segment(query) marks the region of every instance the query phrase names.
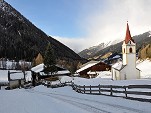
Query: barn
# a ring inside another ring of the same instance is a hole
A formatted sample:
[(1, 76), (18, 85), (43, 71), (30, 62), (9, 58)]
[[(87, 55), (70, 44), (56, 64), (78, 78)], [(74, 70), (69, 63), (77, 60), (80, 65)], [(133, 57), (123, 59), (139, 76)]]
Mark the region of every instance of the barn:
[(91, 61), (89, 62), (88, 62), (84, 64), (80, 67), (81, 68), (77, 70), (76, 73), (78, 73), (81, 77), (88, 78), (92, 78), (97, 76), (98, 74), (98, 72), (103, 71), (111, 70), (111, 66), (103, 62), (99, 61)]

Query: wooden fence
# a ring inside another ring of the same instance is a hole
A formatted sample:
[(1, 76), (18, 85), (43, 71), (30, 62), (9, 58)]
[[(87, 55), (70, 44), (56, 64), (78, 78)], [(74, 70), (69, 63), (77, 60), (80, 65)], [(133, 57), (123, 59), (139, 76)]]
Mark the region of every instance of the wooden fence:
[[(83, 86), (72, 84), (72, 86), (73, 90), (77, 91), (79, 93), (87, 94), (102, 95), (114, 96), (121, 97), (129, 99), (142, 101), (151, 102), (151, 85), (137, 85), (121, 86), (110, 85), (106, 85), (90, 86), (92, 85), (88, 86), (83, 85)], [(148, 90), (150, 91), (147, 91)], [(139, 97), (140, 96), (142, 97)], [(148, 98), (145, 98), (146, 97)]]
[(71, 86), (72, 82), (73, 81), (68, 81), (70, 82), (66, 82), (57, 84), (43, 84), (43, 85), (48, 87), (46, 88), (55, 88), (67, 86)]

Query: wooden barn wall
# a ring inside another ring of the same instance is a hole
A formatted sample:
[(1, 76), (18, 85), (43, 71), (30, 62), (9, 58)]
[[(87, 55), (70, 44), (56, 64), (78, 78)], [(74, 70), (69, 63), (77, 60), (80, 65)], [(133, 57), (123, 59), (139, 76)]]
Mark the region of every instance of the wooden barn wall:
[(99, 63), (98, 64), (84, 70), (79, 73), (81, 75), (79, 76), (85, 77), (89, 77), (87, 73), (87, 72), (92, 71), (106, 71), (106, 69), (107, 69), (111, 70), (111, 66), (101, 62)]

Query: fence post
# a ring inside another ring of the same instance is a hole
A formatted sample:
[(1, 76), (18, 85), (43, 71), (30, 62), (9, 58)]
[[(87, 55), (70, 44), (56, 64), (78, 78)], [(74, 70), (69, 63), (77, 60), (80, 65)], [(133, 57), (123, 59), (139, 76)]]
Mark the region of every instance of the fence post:
[(110, 90), (110, 94), (112, 97), (113, 94), (112, 89), (112, 85), (109, 87), (111, 87)]
[(90, 95), (91, 93), (91, 84), (90, 86)]
[(74, 84), (73, 83), (71, 84), (73, 91), (74, 89)]
[(127, 95), (126, 86), (124, 86), (125, 92), (125, 96), (127, 99)]
[(78, 85), (78, 91), (80, 94), (81, 90), (80, 85)]
[(101, 90), (100, 85), (99, 83), (99, 94), (101, 94)]
[(85, 92), (85, 84), (84, 86), (84, 94)]

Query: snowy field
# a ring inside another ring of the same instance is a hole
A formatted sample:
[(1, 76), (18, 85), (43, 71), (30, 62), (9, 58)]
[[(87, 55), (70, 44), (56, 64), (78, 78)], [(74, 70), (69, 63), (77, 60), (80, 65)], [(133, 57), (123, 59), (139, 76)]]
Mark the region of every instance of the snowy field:
[(125, 99), (117, 97), (113, 97), (98, 95), (100, 96), (92, 95), (80, 94), (73, 91), (71, 87), (65, 86), (67, 87), (53, 89), (51, 88), (47, 88), (43, 86), (39, 86), (31, 89), (18, 89), (6, 91), (7, 90), (1, 90), (0, 93), (0, 113), (151, 113), (151, 103), (135, 101)]
[(145, 78), (146, 80), (146, 78), (149, 79), (147, 78), (151, 79), (151, 61), (149, 60), (144, 60), (144, 61), (142, 60), (138, 60), (137, 63), (137, 68), (141, 70), (141, 78)]
[[(0, 90), (0, 113), (151, 113), (151, 103), (147, 102), (142, 102), (131, 100), (125, 99), (121, 97), (114, 97), (99, 95), (95, 95), (81, 94), (76, 92), (69, 86), (64, 87), (60, 88), (48, 88), (44, 86), (37, 86), (37, 87), (29, 89), (24, 89), (4, 90)], [(141, 71), (141, 79), (135, 80), (124, 80), (112, 81), (111, 78), (111, 72), (107, 71), (101, 72), (99, 74), (96, 78), (88, 79), (76, 77), (61, 77), (60, 79), (62, 83), (66, 82), (71, 81), (78, 85), (119, 85), (151, 85), (151, 63), (148, 59), (144, 61), (139, 61), (137, 62), (137, 66)], [(0, 82), (8, 82), (8, 70), (0, 70)], [(27, 72), (26, 73), (26, 80), (30, 81), (31, 79), (31, 72), (29, 71)], [(60, 83), (60, 81), (59, 81), (55, 83)]]

